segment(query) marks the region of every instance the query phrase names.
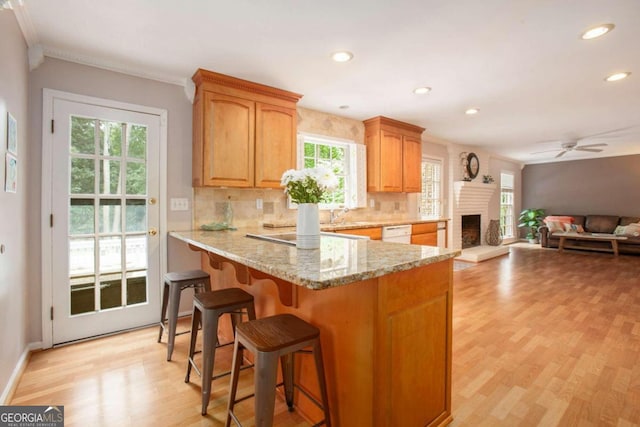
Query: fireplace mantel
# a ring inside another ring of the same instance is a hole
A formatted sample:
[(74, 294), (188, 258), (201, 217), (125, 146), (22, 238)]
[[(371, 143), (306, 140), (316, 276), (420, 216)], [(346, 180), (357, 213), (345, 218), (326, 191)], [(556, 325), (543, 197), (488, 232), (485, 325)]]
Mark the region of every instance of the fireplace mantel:
[(454, 196), (456, 207), (460, 208), (470, 201), (474, 205), (482, 203), (486, 203), (487, 205), (492, 195), (497, 187), (496, 184), (492, 184), (476, 183), (468, 181), (454, 181)]

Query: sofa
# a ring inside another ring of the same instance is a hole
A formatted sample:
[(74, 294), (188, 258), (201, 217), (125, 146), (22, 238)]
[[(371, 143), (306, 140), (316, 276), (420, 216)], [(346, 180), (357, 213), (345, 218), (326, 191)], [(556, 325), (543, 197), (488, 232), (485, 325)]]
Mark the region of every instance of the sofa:
[[(607, 215), (551, 215), (556, 218), (569, 217), (573, 218), (572, 225), (579, 231), (583, 230), (587, 233), (604, 233), (624, 235), (628, 239), (618, 241), (619, 254), (640, 254), (640, 236), (638, 233), (628, 234), (619, 234), (624, 232), (624, 227), (634, 224), (640, 223), (640, 217), (617, 216)], [(547, 248), (557, 248), (559, 244), (559, 237), (553, 236), (553, 232), (548, 227), (553, 224), (549, 221), (545, 221), (548, 223), (538, 228), (541, 246)], [(591, 250), (600, 248), (607, 249), (611, 247), (610, 243), (605, 241), (579, 240), (575, 240), (571, 242), (572, 247), (578, 248), (583, 247), (588, 250)]]

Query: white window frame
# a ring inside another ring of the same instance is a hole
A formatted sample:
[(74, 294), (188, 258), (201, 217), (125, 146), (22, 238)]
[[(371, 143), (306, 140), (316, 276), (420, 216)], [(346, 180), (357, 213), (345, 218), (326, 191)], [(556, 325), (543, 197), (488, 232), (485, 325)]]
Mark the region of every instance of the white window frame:
[[(443, 215), (443, 204), (444, 200), (443, 195), (443, 159), (432, 157), (423, 157), (421, 164), (421, 192), (419, 196), (418, 207), (418, 213), (421, 218), (441, 218)], [(426, 163), (430, 163), (437, 166), (439, 169), (439, 178), (437, 189), (438, 197), (433, 198), (429, 198), (426, 192), (425, 183), (427, 179), (424, 175), (424, 168)], [(423, 205), (427, 205), (430, 199), (436, 206), (436, 211), (431, 213), (427, 212), (423, 209)]]
[[(500, 226), (503, 238), (507, 239), (516, 238), (515, 223), (515, 173), (508, 171), (503, 171), (500, 175)], [(509, 175), (511, 178), (511, 186), (505, 185), (504, 175)], [(510, 203), (503, 203), (505, 197), (510, 198)], [(503, 216), (503, 209), (505, 206), (508, 212)]]
[[(327, 210), (345, 207), (351, 209), (355, 208), (366, 207), (366, 147), (351, 140), (299, 132), (297, 138), (297, 168), (300, 169), (304, 168), (304, 145), (305, 141), (317, 144), (337, 146), (345, 149), (345, 163), (344, 168), (345, 172), (344, 176), (345, 182), (345, 203), (320, 203), (318, 208)], [(290, 203), (291, 207), (296, 204)]]

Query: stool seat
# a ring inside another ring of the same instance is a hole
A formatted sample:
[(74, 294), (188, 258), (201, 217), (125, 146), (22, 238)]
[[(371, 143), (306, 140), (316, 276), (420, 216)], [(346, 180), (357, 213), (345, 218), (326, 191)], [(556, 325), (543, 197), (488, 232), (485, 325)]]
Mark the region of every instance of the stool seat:
[[(254, 297), (242, 289), (236, 288), (228, 288), (194, 294), (190, 345), (185, 382), (189, 382), (192, 366), (202, 378), (201, 394), (202, 398), (202, 415), (206, 415), (211, 393), (212, 380), (231, 373), (229, 372), (214, 376), (213, 372), (216, 348), (220, 346), (218, 342), (218, 321), (220, 316), (224, 314), (230, 314), (234, 336), (237, 325), (241, 324), (243, 312), (251, 320), (256, 319), (254, 303)], [(203, 338), (202, 343), (202, 372), (200, 372), (194, 361), (194, 357), (199, 324), (202, 325)]]
[(165, 320), (168, 320), (167, 362), (171, 360), (176, 335), (180, 335), (176, 332), (181, 292), (188, 288), (194, 288), (194, 292), (197, 293), (211, 290), (210, 278), (208, 273), (202, 270), (187, 270), (189, 271), (167, 272), (164, 277), (163, 297), (162, 301), (158, 342), (161, 342), (163, 332), (166, 329)]
[[(291, 412), (294, 407), (294, 387), (324, 411), (324, 419), (315, 425), (324, 425), (331, 427), (327, 392), (320, 340), (320, 332), (318, 328), (291, 314), (281, 314), (237, 324), (234, 345), (234, 351), (226, 421), (225, 426), (229, 427), (232, 419), (239, 426), (239, 421), (233, 410), (236, 403), (255, 395), (254, 410), (256, 427), (268, 427), (273, 425), (273, 419), (275, 400), (275, 387), (284, 385), (285, 400)], [(321, 398), (319, 403), (302, 388), (296, 386), (294, 382), (294, 353), (308, 353), (309, 346), (314, 357), (317, 377)], [(254, 376), (255, 394), (236, 399), (240, 368), (245, 348), (253, 353), (255, 357)], [(283, 384), (276, 384), (278, 360), (281, 365)]]
[(305, 321), (291, 314), (283, 314), (260, 319), (250, 322), (246, 322), (237, 326), (236, 333), (242, 334), (245, 338), (251, 342), (257, 351), (266, 352), (271, 352), (280, 350), (286, 347), (314, 339), (319, 337), (320, 332), (319, 329)]
[(213, 291), (200, 293), (194, 296), (194, 299), (205, 309), (213, 309), (213, 310), (227, 307), (235, 305), (242, 305), (248, 303), (253, 304), (254, 298), (252, 295), (238, 288), (229, 288)]
[(165, 274), (165, 281), (177, 282), (190, 281), (194, 280), (198, 281), (200, 280), (209, 279), (209, 274), (202, 270), (188, 270), (190, 271), (169, 272)]

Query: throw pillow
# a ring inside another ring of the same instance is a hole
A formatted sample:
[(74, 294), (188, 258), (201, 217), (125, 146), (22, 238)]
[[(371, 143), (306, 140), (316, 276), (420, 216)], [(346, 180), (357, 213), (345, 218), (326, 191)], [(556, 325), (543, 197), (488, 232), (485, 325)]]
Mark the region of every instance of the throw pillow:
[(563, 223), (568, 223), (572, 224), (575, 221), (573, 217), (569, 216), (556, 216), (550, 215), (552, 216), (548, 216), (543, 220), (546, 221), (557, 221)]
[(577, 224), (572, 224), (564, 223), (564, 230), (567, 232), (571, 232), (582, 233), (584, 232), (584, 228), (581, 225)]
[(570, 225), (574, 222), (574, 218), (569, 216), (556, 216), (550, 215), (552, 216), (547, 216), (544, 220), (545, 226), (546, 224), (548, 228), (550, 233), (558, 232), (562, 232), (566, 231), (565, 225)]
[(616, 235), (620, 236), (625, 234), (626, 230), (626, 227), (624, 226), (618, 225), (620, 226), (616, 226), (616, 227), (613, 234)]
[(548, 228), (550, 233), (559, 232), (563, 232), (565, 231), (564, 227), (562, 223), (558, 221), (550, 221), (544, 220), (545, 224)]
[(625, 230), (624, 235), (627, 236), (632, 236), (636, 237), (640, 236), (640, 223), (632, 223), (626, 226), (625, 225)]

